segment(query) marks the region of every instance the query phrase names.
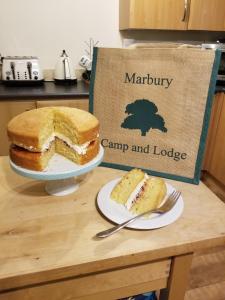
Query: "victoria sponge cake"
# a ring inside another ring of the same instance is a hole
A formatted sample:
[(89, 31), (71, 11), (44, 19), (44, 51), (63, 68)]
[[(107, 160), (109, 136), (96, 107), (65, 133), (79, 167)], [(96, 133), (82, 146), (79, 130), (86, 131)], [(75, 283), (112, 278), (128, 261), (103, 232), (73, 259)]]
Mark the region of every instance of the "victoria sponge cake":
[(154, 177), (150, 177), (140, 169), (133, 169), (126, 173), (116, 185), (113, 189), (110, 196), (112, 200), (124, 205), (131, 212), (135, 214), (140, 214), (149, 210), (154, 209), (158, 207), (162, 204), (164, 198), (167, 190), (165, 182), (162, 178)]
[(65, 107), (46, 107), (27, 111), (13, 118), (8, 124), (7, 130), (8, 136), (12, 144), (10, 148), (10, 157), (13, 162), (18, 165), (28, 169), (40, 171), (44, 170), (48, 164), (48, 162), (55, 152), (64, 156), (74, 162), (81, 165), (86, 163), (93, 159), (98, 154), (99, 148), (99, 122), (95, 116), (88, 112), (80, 109)]

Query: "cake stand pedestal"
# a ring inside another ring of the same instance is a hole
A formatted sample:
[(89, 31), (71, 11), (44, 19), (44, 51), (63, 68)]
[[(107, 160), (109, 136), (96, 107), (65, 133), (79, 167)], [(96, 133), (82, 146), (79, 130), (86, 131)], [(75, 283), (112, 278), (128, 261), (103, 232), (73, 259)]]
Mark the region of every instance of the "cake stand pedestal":
[(48, 194), (58, 196), (62, 196), (70, 194), (76, 191), (79, 187), (79, 182), (77, 182), (76, 178), (72, 177), (72, 178), (63, 179), (47, 181), (45, 185), (45, 190)]
[(58, 154), (54, 154), (54, 155), (49, 162), (48, 167), (43, 171), (34, 171), (26, 169), (16, 165), (10, 159), (10, 165), (13, 170), (20, 175), (34, 179), (46, 181), (45, 188), (46, 192), (51, 195), (60, 196), (71, 194), (79, 188), (79, 183), (81, 179), (80, 175), (82, 175), (87, 173), (96, 167), (102, 162), (104, 154), (104, 150), (102, 146), (100, 146), (100, 150), (98, 154), (94, 159), (87, 163), (83, 165), (79, 165), (75, 164), (69, 160)]

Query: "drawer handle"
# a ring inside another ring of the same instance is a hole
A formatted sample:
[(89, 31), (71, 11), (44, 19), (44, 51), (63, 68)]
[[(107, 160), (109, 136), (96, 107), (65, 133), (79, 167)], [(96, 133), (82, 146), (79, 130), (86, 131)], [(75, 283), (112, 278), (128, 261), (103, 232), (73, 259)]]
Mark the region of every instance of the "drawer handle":
[(183, 15), (182, 22), (185, 22), (187, 14), (188, 8), (188, 0), (184, 0), (184, 11)]

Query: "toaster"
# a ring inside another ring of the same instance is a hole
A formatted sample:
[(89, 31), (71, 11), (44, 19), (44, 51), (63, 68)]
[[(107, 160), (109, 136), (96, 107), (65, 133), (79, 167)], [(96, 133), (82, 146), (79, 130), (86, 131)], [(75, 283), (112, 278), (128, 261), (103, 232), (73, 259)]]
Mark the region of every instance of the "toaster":
[(2, 58), (2, 80), (4, 83), (13, 84), (38, 84), (43, 82), (43, 77), (42, 70), (41, 70), (38, 58), (33, 56), (7, 56)]

